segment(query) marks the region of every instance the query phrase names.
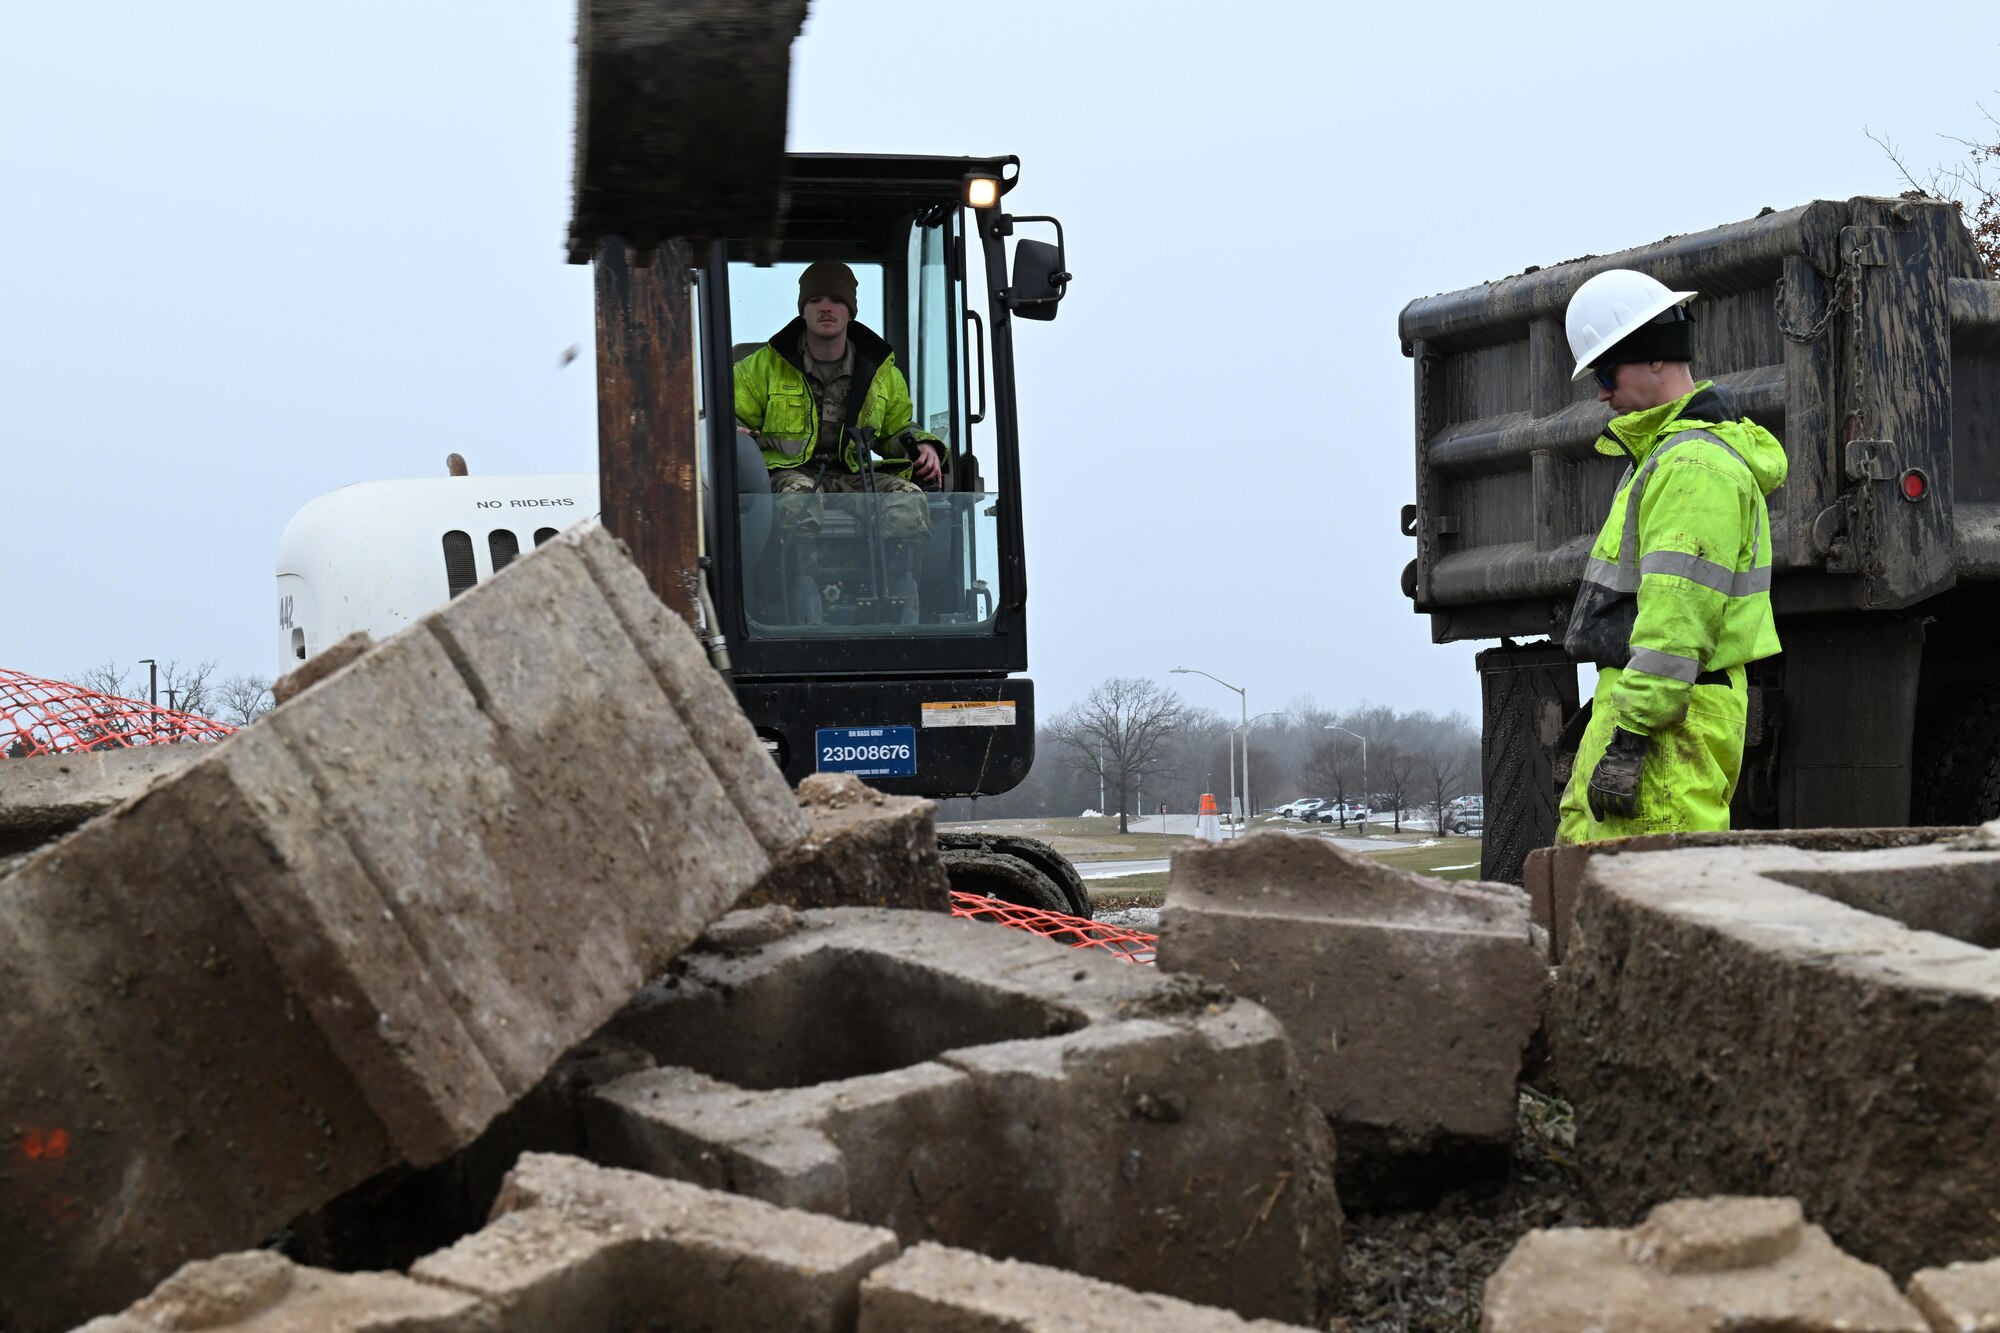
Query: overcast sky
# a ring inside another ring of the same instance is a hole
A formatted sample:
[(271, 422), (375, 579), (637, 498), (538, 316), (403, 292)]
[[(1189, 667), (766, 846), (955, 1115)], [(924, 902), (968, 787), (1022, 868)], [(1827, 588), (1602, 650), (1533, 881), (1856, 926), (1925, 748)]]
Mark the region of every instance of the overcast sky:
[[(906, 0), (816, 0), (793, 59), (791, 148), (1022, 156), (1011, 209), (1062, 216), (1076, 279), (1056, 324), (1019, 327), (1032, 664), (1048, 713), (1112, 674), (1152, 675), (1233, 714), (1234, 695), (1169, 667), (1196, 666), (1248, 687), (1253, 713), (1301, 696), (1478, 712), (1472, 645), (1434, 646), (1397, 586), (1414, 543), (1397, 535), (1398, 507), (1414, 498), (1410, 364), (1400, 355), (1395, 318), (1411, 298), (1802, 203), (1902, 187), (1868, 130), (1888, 134), (1917, 166), (1963, 159), (1944, 135), (1978, 132), (1981, 103), (2000, 110), (2000, 19), (1990, 4), (1605, 6), (1013, 3), (999, 8)], [(455, 449), (481, 474), (592, 469), (596, 453), (590, 272), (562, 262), (570, 183), (574, 9), (563, 4), (12, 4), (0, 25), (0, 665), (61, 677), (106, 660), (215, 658), (224, 671), (276, 671), (273, 550), (287, 519), (308, 499), (355, 480), (437, 474)]]

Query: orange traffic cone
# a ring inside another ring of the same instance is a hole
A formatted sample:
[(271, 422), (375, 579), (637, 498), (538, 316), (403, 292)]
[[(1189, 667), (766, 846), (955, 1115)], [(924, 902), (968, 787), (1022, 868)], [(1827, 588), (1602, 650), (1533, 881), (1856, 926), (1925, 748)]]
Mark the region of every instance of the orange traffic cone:
[(1215, 797), (1210, 793), (1204, 793), (1201, 797), (1196, 826), (1196, 835), (1198, 839), (1211, 842), (1219, 842), (1221, 838), (1218, 809)]

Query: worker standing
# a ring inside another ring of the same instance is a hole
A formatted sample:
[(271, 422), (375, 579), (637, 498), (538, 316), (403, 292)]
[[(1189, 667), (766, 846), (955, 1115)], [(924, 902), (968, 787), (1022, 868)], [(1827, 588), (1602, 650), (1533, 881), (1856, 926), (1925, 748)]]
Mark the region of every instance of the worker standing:
[(1617, 412), (1595, 444), (1599, 451), (1631, 461), (1591, 553), (1564, 642), (1571, 655), (1601, 668), (1589, 718), (1561, 806), (1558, 842), (1584, 842), (1647, 832), (1725, 830), (1741, 764), (1747, 717), (1746, 664), (1780, 652), (1770, 604), (1771, 546), (1766, 498), (1787, 476), (1784, 447), (1768, 430), (1740, 416), (1725, 389), (1692, 378), (1692, 292), (1676, 292), (1638, 271), (1614, 269), (1596, 275), (1580, 286), (1566, 309), (1566, 333), (1576, 362), (1572, 380), (1595, 375), (1599, 399)]

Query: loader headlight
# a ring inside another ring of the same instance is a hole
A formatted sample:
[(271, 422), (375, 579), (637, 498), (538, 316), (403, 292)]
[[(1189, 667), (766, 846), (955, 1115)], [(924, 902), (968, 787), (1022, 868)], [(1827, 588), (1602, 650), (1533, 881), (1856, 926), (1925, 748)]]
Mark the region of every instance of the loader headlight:
[(996, 176), (972, 174), (965, 177), (964, 188), (965, 203), (973, 209), (987, 209), (997, 204), (1000, 196), (1000, 181)]

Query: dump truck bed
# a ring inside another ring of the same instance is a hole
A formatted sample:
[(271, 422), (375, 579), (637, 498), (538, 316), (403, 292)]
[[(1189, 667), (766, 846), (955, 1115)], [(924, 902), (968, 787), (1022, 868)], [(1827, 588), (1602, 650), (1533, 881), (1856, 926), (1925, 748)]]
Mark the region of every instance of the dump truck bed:
[[(1419, 545), (1403, 584), (1417, 611), (1431, 615), (1435, 641), (1561, 634), (1589, 547), (1625, 465), (1592, 447), (1609, 416), (1590, 381), (1574, 385), (1562, 315), (1582, 281), (1611, 267), (1638, 268), (1674, 288), (1700, 291), (1694, 335), (1695, 372), (1732, 390), (1743, 412), (1781, 437), (1791, 460), (1790, 480), (1770, 498), (1779, 613), (1905, 608), (1967, 580), (2000, 580), (2000, 282), (1989, 280), (1954, 209), (1943, 201), (1860, 198), (1814, 203), (1608, 255), (1589, 257), (1410, 303), (1399, 319), (1404, 352), (1415, 360), (1417, 502), (1404, 512), (1404, 529)], [(1905, 498), (1904, 486), (1921, 484), (1921, 498)]]

